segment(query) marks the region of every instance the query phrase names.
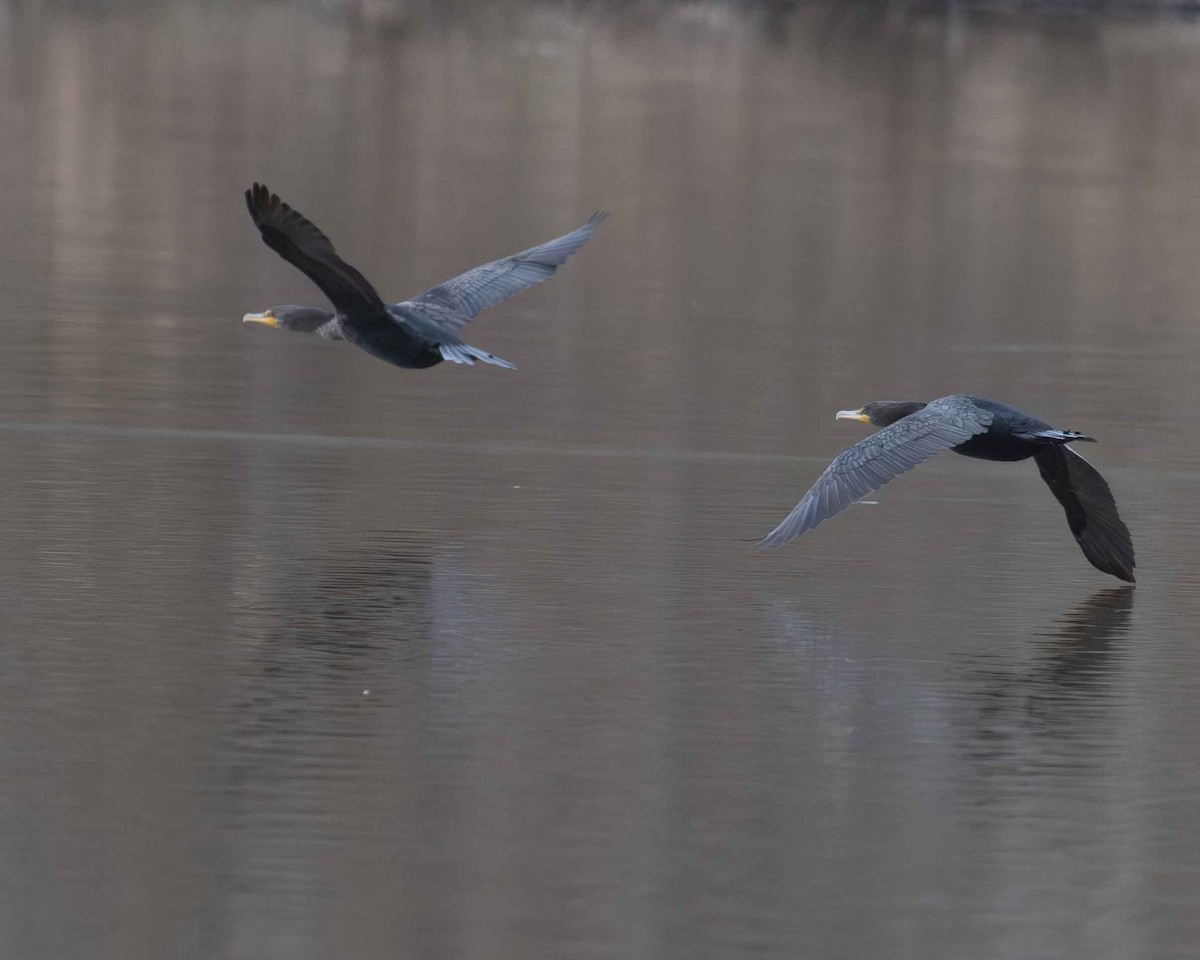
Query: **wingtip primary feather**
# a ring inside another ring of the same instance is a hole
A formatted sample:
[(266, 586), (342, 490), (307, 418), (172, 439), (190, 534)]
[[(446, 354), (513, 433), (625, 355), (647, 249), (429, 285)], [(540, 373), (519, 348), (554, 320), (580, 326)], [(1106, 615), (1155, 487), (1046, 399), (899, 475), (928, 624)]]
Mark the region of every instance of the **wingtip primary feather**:
[(246, 192), (247, 200), (253, 207), (265, 212), (277, 213), (281, 207), (286, 209), (287, 205), (282, 202), (278, 195), (271, 191), (266, 184), (255, 181)]
[(782, 535), (781, 530), (793, 517), (795, 510), (791, 513), (778, 525), (766, 534), (747, 542), (757, 542), (758, 550), (779, 549), (795, 538), (799, 534)]
[(273, 194), (265, 184), (254, 181), (251, 187), (245, 191), (245, 196), (247, 207), (253, 219), (258, 223), (263, 215), (273, 213), (280, 202), (278, 196)]

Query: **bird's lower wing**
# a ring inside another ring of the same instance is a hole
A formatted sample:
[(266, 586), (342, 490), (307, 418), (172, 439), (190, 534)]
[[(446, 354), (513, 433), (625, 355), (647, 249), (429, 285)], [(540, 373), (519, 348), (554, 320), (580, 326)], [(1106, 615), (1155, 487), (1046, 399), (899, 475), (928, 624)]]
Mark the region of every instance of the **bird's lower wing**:
[(553, 276), (557, 268), (576, 252), (592, 237), (607, 214), (597, 212), (584, 224), (572, 232), (509, 257), (478, 266), (429, 290), (420, 296), (393, 306), (410, 310), (448, 332), (457, 332), (482, 310)]
[(1041, 476), (1065, 510), (1069, 526), (1085, 556), (1094, 567), (1128, 582), (1134, 582), (1135, 557), (1130, 534), (1120, 517), (1110, 488), (1104, 479), (1089, 462), (1070, 448), (1056, 445), (1038, 451), (1034, 456)]
[(936, 454), (954, 447), (987, 430), (991, 420), (991, 414), (956, 397), (937, 401), (866, 438), (844, 452), (834, 460), (790, 513), (778, 526), (759, 541), (763, 547), (778, 547), (839, 513), (850, 505)]

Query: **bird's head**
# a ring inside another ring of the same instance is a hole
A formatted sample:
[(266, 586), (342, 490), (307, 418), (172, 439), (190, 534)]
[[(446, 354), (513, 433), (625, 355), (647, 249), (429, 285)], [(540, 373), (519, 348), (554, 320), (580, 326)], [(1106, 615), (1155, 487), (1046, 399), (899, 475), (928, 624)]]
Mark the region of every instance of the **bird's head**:
[(871, 401), (858, 410), (843, 410), (837, 412), (836, 419), (851, 419), (869, 423), (877, 427), (885, 427), (925, 407), (926, 402), (906, 401)]
[(278, 328), (307, 332), (312, 332), (333, 318), (333, 313), (316, 308), (292, 305), (273, 306), (260, 313), (246, 313), (243, 317), (243, 323), (256, 323)]

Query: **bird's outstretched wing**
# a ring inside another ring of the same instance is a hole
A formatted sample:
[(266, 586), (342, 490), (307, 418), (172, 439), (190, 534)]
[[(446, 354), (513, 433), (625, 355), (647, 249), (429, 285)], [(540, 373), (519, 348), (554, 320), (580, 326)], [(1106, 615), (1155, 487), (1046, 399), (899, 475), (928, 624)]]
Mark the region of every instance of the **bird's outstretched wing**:
[(361, 274), (337, 255), (331, 242), (314, 224), (275, 195), (264, 185), (256, 183), (245, 193), (247, 208), (265, 243), (283, 258), (307, 275), (322, 291), (340, 313), (350, 316), (364, 307), (382, 312), (385, 308), (377, 292)]
[(993, 415), (960, 395), (940, 399), (867, 437), (839, 455), (829, 466), (785, 519), (758, 542), (765, 547), (778, 547), (839, 513), (853, 503), (936, 454), (954, 447), (987, 430)]
[(1065, 510), (1069, 526), (1085, 556), (1094, 567), (1128, 582), (1134, 582), (1135, 559), (1130, 533), (1120, 517), (1111, 491), (1107, 483), (1090, 463), (1070, 448), (1057, 445), (1038, 450), (1035, 457), (1041, 476)]
[(429, 290), (418, 297), (393, 305), (413, 312), (447, 332), (457, 332), (483, 309), (492, 306), (525, 289), (545, 281), (595, 233), (608, 213), (598, 212), (577, 229), (567, 234), (509, 257), (478, 266)]

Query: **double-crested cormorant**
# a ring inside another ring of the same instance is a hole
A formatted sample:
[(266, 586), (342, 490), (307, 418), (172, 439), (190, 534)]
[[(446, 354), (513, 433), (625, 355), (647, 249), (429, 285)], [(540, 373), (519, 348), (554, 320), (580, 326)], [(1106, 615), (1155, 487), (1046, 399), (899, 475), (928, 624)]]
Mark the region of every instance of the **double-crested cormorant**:
[(1119, 515), (1110, 488), (1095, 468), (1066, 444), (1094, 439), (1073, 431), (1059, 430), (1008, 405), (973, 396), (952, 395), (929, 402), (874, 401), (858, 410), (837, 412), (837, 419), (856, 419), (883, 428), (839, 455), (785, 519), (759, 542), (776, 548), (825, 521), (904, 472), (944, 450), (986, 460), (1015, 461), (1034, 457), (1042, 477), (1065, 510), (1069, 526), (1088, 561), (1097, 569), (1133, 583), (1134, 554), (1130, 535)]
[(426, 368), (444, 360), (471, 365), (477, 360), (514, 370), (515, 365), (461, 341), (456, 333), (480, 311), (551, 277), (562, 263), (589, 240), (607, 214), (598, 213), (573, 232), (504, 259), (481, 265), (437, 286), (411, 300), (386, 305), (368, 280), (338, 256), (330, 240), (312, 223), (263, 186), (256, 183), (244, 193), (249, 212), (267, 245), (309, 277), (329, 299), (337, 312), (293, 305), (275, 306), (263, 312), (245, 314), (243, 321), (313, 333), (331, 340), (345, 339), (372, 355), (402, 368)]

